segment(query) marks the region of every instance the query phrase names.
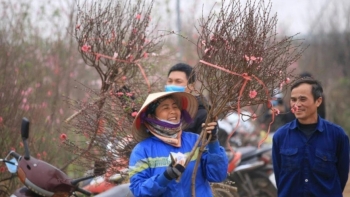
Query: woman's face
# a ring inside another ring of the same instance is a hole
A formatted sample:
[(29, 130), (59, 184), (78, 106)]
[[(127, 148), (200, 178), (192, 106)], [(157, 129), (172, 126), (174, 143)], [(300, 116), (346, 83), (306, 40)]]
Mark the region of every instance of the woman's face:
[(174, 123), (179, 123), (181, 116), (181, 111), (178, 106), (174, 99), (170, 98), (167, 98), (160, 103), (156, 109), (155, 112), (156, 117), (161, 120), (165, 120)]

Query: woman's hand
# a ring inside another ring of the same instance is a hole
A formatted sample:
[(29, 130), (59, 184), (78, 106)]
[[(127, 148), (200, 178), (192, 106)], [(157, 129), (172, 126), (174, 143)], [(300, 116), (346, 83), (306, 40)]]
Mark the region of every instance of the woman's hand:
[(218, 131), (217, 122), (211, 122), (207, 124), (207, 127), (204, 122), (202, 125), (202, 127), (206, 127), (205, 128), (204, 130), (208, 133), (206, 134), (211, 134), (212, 136), (210, 141), (213, 141), (217, 140), (218, 136), (217, 138)]

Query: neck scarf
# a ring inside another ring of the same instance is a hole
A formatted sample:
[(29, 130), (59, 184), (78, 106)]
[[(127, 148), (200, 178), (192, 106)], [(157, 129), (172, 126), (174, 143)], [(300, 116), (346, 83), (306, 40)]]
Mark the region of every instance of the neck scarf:
[(166, 143), (176, 147), (180, 147), (181, 145), (182, 123), (183, 118), (186, 122), (191, 122), (192, 120), (190, 116), (186, 110), (182, 110), (181, 113), (181, 119), (179, 123), (172, 123), (153, 118), (147, 116), (145, 113), (141, 114), (141, 122), (145, 124), (146, 128), (155, 136), (159, 139)]
[(181, 147), (181, 137), (182, 131), (180, 127), (180, 130), (176, 133), (174, 134), (170, 137), (163, 134), (162, 134), (160, 130), (154, 130), (156, 129), (152, 126), (146, 123), (145, 125), (152, 134), (162, 141), (167, 144), (169, 144), (176, 147)]

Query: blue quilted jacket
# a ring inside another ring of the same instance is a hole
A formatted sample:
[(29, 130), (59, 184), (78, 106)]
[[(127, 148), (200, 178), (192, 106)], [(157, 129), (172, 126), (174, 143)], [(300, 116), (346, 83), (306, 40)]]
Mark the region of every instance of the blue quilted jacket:
[[(175, 147), (165, 143), (153, 136), (146, 139), (138, 144), (133, 150), (130, 159), (129, 168), (130, 166), (130, 188), (135, 197), (154, 197), (158, 196), (165, 197), (187, 197), (191, 196), (191, 178), (198, 155), (198, 148), (189, 165), (186, 168), (179, 182), (172, 180), (168, 180), (163, 174), (167, 167), (171, 161), (169, 156), (170, 152), (178, 153), (179, 152), (188, 155), (192, 149), (199, 136), (196, 134), (187, 132), (183, 132), (181, 138), (181, 147)], [(227, 157), (223, 148), (218, 145), (220, 144), (216, 141), (209, 144), (203, 153), (198, 168), (196, 179), (196, 195), (202, 197), (213, 197), (209, 182), (221, 182), (226, 179), (228, 163)]]

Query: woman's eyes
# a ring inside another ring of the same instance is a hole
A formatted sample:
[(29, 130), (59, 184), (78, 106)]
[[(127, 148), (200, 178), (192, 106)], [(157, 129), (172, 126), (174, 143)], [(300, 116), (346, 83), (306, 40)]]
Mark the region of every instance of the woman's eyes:
[[(176, 105), (172, 106), (172, 108), (176, 109), (180, 108)], [(163, 109), (170, 109), (170, 107), (166, 106), (164, 106)]]

